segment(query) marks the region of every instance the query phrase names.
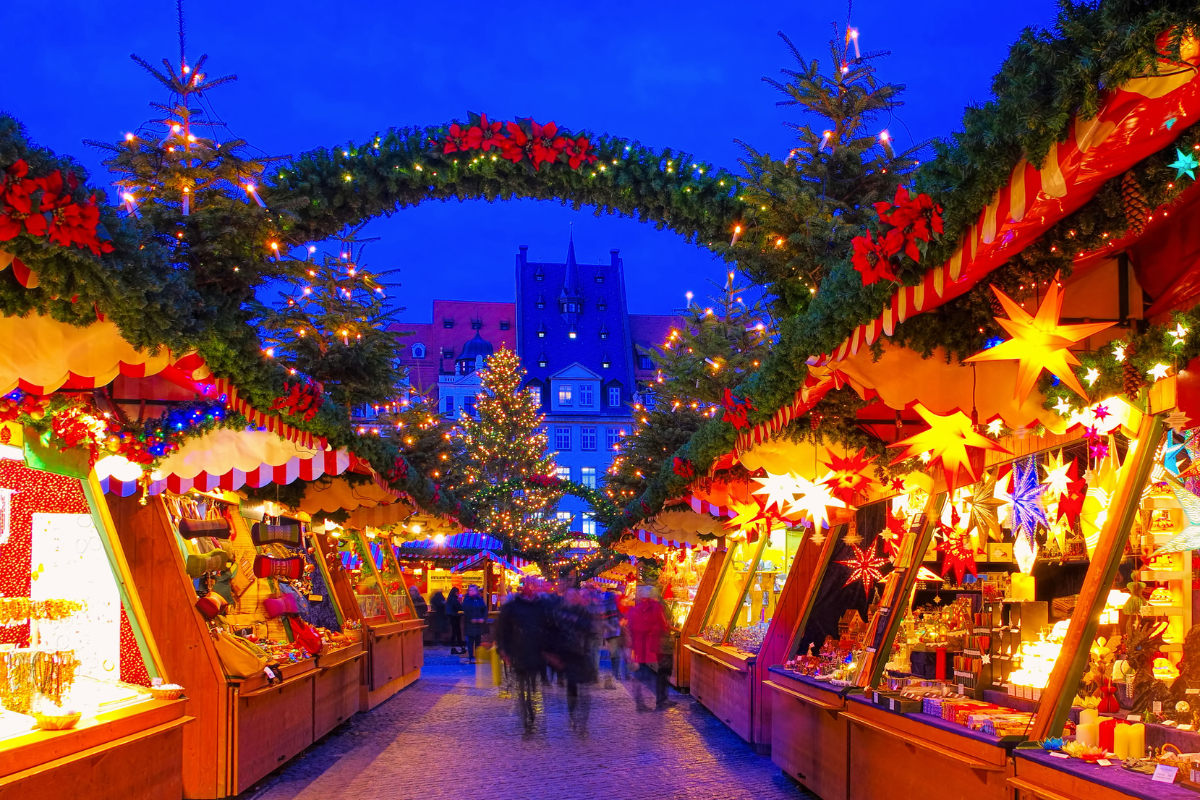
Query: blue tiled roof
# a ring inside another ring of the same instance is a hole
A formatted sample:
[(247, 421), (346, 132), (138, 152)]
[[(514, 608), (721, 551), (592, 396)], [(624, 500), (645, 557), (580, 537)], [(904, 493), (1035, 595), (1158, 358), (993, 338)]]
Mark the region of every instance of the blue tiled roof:
[[(635, 389), (632, 348), (626, 303), (622, 261), (615, 250), (611, 251), (609, 264), (577, 264), (572, 240), (568, 245), (567, 259), (562, 263), (528, 261), (528, 247), (522, 246), (516, 258), (517, 285), (518, 351), (530, 380), (536, 379), (548, 387), (550, 377), (577, 362), (601, 377), (602, 387), (614, 381), (621, 383), (626, 402)], [(563, 315), (558, 302), (564, 294), (582, 299), (582, 310), (577, 314)], [(629, 418), (628, 407), (611, 408), (604, 404), (600, 408), (588, 411), (589, 416)], [(543, 393), (544, 410), (549, 411), (550, 392)], [(537, 308), (538, 297), (545, 299), (545, 308)], [(577, 338), (569, 338), (568, 333), (573, 324)], [(542, 354), (546, 357), (545, 368), (538, 364)], [(608, 338), (599, 338), (603, 327)], [(607, 355), (609, 367), (602, 366)]]

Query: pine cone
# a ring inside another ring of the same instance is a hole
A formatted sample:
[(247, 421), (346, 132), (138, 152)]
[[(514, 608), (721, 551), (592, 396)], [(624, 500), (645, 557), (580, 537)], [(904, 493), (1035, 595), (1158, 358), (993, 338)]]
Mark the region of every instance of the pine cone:
[(1146, 201), (1141, 188), (1134, 173), (1131, 169), (1122, 176), (1120, 192), (1123, 212), (1128, 224), (1128, 232), (1139, 236), (1144, 231), (1152, 209)]
[(823, 420), (824, 415), (822, 413), (813, 411), (810, 417), (810, 426), (813, 431), (817, 430), (820, 426)]
[(1128, 347), (1125, 352), (1125, 359), (1122, 365), (1123, 389), (1125, 393), (1132, 399), (1136, 398), (1140, 389), (1146, 382), (1138, 369), (1133, 362), (1133, 358), (1134, 352), (1132, 347)]
[(994, 317), (995, 316), (1004, 316), (1005, 312), (1004, 308), (998, 296), (997, 296), (994, 291), (989, 292), (990, 306)]

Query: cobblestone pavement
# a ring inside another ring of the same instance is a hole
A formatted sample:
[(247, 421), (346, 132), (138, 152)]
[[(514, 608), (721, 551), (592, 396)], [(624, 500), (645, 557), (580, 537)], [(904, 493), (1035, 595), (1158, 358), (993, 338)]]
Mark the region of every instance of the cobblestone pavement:
[(546, 689), (533, 734), (525, 734), (514, 702), (494, 687), (477, 688), (474, 668), (447, 654), (445, 648), (427, 648), (422, 678), (369, 713), (357, 715), (280, 771), (242, 796), (244, 800), (419, 800), (524, 799), (671, 800), (684, 798), (710, 800), (777, 800), (811, 797), (690, 697), (671, 692), (678, 705), (663, 711), (637, 712), (634, 700), (635, 682), (622, 682), (614, 689), (591, 687), (590, 717), (586, 729), (573, 730), (567, 715), (565, 689)]

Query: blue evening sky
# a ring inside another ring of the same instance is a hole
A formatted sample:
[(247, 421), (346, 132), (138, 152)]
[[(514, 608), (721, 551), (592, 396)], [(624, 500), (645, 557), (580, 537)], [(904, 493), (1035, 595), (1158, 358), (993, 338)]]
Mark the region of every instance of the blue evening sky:
[[(267, 153), (285, 155), (362, 139), (392, 126), (439, 124), (478, 110), (498, 119), (521, 116), (635, 138), (649, 145), (677, 147), (716, 164), (736, 168), (740, 140), (779, 155), (791, 147), (784, 121), (797, 120), (796, 112), (775, 107), (778, 93), (759, 79), (790, 65), (790, 54), (775, 32), (784, 31), (808, 57), (827, 59), (832, 22), (845, 23), (846, 5), (839, 3), (730, 2), (540, 3), (321, 2), (317, 0), (187, 0), (188, 54), (209, 54), (208, 75), (237, 74), (240, 80), (209, 98), (233, 132)], [(513, 300), (517, 245), (528, 243), (532, 260), (561, 260), (572, 223), (580, 261), (605, 262), (610, 248), (622, 249), (631, 311), (662, 314), (682, 305), (685, 290), (706, 293), (705, 278), (719, 279), (725, 267), (702, 249), (636, 221), (572, 211), (550, 202), (523, 201), (510, 203), (430, 203), (372, 223), (366, 234), (383, 238), (368, 248), (366, 261), (376, 269), (399, 268), (400, 289), (391, 293), (412, 320), (428, 319), (432, 299)], [(152, 61), (178, 57), (174, 0), (59, 0), (52, 4), (10, 2), (0, 6), (5, 53), (0, 63), (0, 109), (24, 121), (34, 141), (76, 157), (93, 172), (93, 183), (106, 184), (97, 153), (82, 144), (84, 138), (116, 140), (151, 116), (148, 101), (163, 99), (152, 79), (127, 57), (134, 52)], [(1053, 0), (1012, 0), (998, 9), (960, 0), (858, 0), (852, 13), (864, 50), (892, 52), (879, 62), (881, 79), (908, 85), (904, 106), (886, 126), (901, 144), (946, 135), (958, 127), (964, 106), (989, 98), (991, 77), (1023, 27), (1047, 25), (1055, 13)]]

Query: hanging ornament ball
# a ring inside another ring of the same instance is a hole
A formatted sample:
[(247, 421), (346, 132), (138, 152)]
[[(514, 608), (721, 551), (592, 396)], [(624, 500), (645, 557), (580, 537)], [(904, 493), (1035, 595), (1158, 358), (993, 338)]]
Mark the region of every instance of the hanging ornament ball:
[(1175, 705), (1175, 710), (1179, 713), (1186, 713), (1190, 711), (1190, 704), (1186, 701), (1180, 701)]
[(304, 572), (309, 573), (314, 570), (314, 566), (310, 563), (306, 563), (304, 566)]
[(121, 443), (120, 439), (114, 436), (107, 439), (105, 445), (108, 450), (115, 453), (120, 449)]
[(315, 548), (314, 548), (310, 546), (310, 547), (307, 548), (307, 552), (308, 554), (312, 554), (315, 552)]

